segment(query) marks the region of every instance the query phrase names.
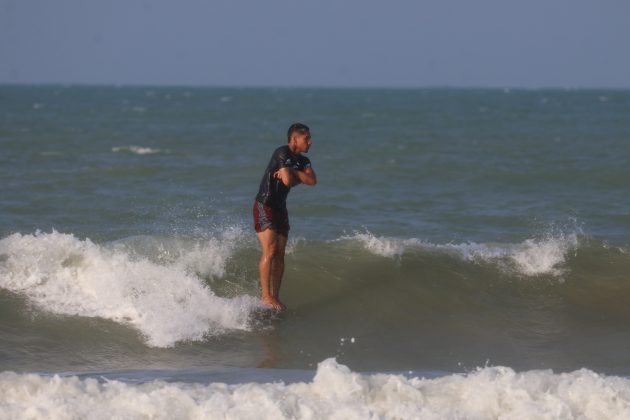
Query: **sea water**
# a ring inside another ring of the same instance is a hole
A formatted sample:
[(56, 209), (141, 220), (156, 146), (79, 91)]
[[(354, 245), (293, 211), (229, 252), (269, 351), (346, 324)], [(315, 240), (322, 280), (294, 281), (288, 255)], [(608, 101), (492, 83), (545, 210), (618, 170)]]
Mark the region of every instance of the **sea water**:
[[(0, 372), (0, 417), (147, 417), (366, 418), (627, 417), (630, 406), (630, 278), (630, 193), (630, 92), (610, 90), (356, 89), (256, 89), (175, 87), (0, 86)], [(318, 186), (293, 188), (288, 201), (291, 224), (282, 297), (289, 309), (280, 315), (260, 315), (257, 267), (259, 249), (252, 225), (250, 208), (272, 150), (286, 142), (286, 127), (298, 120), (312, 126), (313, 145), (308, 155), (318, 176)]]

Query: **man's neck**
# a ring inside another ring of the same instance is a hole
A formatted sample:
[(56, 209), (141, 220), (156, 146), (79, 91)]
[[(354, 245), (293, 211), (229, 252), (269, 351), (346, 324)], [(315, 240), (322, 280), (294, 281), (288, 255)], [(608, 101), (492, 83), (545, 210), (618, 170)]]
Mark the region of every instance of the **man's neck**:
[(293, 155), (298, 156), (299, 154), (300, 153), (296, 150), (297, 148), (297, 146), (295, 144), (291, 143), (289, 143), (288, 146), (290, 150)]

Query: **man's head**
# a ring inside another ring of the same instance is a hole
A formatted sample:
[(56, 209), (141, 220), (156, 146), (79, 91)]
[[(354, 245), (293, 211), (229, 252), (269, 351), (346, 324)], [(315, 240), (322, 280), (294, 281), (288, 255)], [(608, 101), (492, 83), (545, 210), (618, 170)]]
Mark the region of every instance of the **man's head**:
[(312, 144), (311, 139), (310, 131), (309, 127), (304, 124), (300, 123), (294, 123), (289, 127), (287, 135), (288, 141), (290, 147), (293, 151), (298, 153), (307, 152)]

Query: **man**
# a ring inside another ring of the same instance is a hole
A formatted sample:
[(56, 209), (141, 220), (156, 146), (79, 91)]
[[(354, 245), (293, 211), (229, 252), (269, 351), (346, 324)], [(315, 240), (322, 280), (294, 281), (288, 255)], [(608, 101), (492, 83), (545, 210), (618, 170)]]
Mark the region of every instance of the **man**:
[(312, 144), (310, 129), (305, 125), (298, 122), (290, 126), (287, 134), (288, 144), (280, 147), (275, 150), (260, 183), (260, 187), (253, 206), (253, 214), (255, 229), (261, 244), (262, 254), (259, 262), (260, 280), (262, 292), (261, 299), (263, 303), (276, 310), (282, 310), (287, 307), (279, 301), (279, 292), (284, 269), (284, 255), (290, 227), (286, 205), (286, 198), (291, 188), (297, 185), (302, 184), (313, 186), (317, 182), (315, 173), (308, 158), (301, 154), (307, 152)]

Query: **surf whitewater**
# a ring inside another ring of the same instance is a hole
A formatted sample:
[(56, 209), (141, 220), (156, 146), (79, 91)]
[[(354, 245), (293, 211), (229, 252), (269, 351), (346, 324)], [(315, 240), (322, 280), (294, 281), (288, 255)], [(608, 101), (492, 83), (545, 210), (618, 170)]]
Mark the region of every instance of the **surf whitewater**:
[[(285, 299), (296, 311), (320, 303), (342, 315), (366, 307), (360, 317), (376, 324), (391, 323), (404, 327), (412, 321), (416, 326), (415, 334), (423, 334), (422, 323), (443, 315), (464, 312), (474, 319), (491, 314), (510, 319), (510, 310), (499, 315), (506, 305), (526, 305), (551, 296), (554, 303), (541, 304), (541, 310), (562, 312), (573, 305), (607, 314), (630, 315), (623, 292), (629, 288), (623, 277), (630, 265), (627, 250), (588, 239), (578, 232), (545, 235), (510, 244), (490, 243), (434, 244), (417, 239), (385, 238), (362, 232), (327, 241), (293, 240), (288, 249)], [(120, 323), (138, 332), (147, 346), (170, 347), (180, 342), (198, 341), (235, 331), (251, 331), (255, 326), (251, 316), (258, 309), (256, 261), (258, 249), (254, 239), (237, 227), (230, 227), (212, 237), (200, 238), (141, 236), (101, 244), (60, 232), (13, 234), (0, 240), (0, 287), (17, 299), (25, 299), (31, 311), (75, 317), (96, 317)], [(517, 327), (527, 322), (527, 307), (512, 320)], [(442, 328), (456, 327), (446, 318), (440, 318)], [(406, 305), (404, 315), (400, 311), (401, 305)]]
[(320, 363), (313, 381), (292, 383), (249, 383), (230, 385), (222, 383), (172, 383), (158, 380), (135, 384), (114, 380), (80, 379), (76, 377), (46, 376), (5, 372), (0, 374), (0, 387), (5, 415), (10, 418), (157, 418), (250, 418), (289, 419), (335, 418), (352, 419), (379, 418), (389, 419), (412, 418), (535, 418), (573, 419), (578, 418), (627, 418), (630, 414), (630, 380), (618, 377), (606, 377), (585, 369), (565, 374), (555, 374), (549, 370), (518, 373), (509, 368), (499, 367), (478, 369), (465, 375), (452, 375), (430, 379), (391, 374), (362, 374), (354, 372), (331, 358)]

